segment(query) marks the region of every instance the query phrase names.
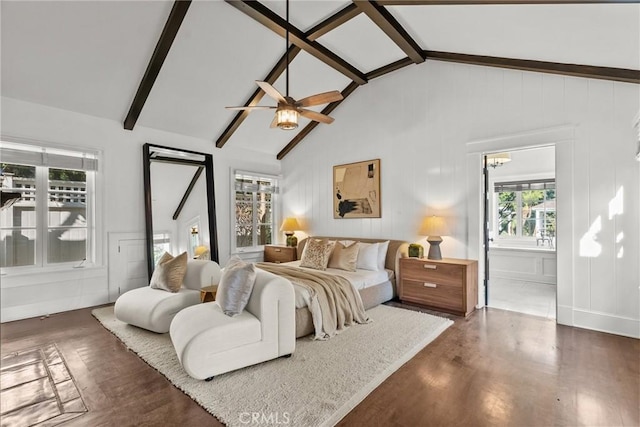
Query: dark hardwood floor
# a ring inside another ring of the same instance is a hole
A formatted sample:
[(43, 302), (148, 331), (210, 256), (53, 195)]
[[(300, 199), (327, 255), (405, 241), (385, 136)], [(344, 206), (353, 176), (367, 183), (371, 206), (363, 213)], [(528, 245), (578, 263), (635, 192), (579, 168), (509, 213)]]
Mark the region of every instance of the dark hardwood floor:
[[(456, 323), (391, 376), (340, 422), (341, 426), (541, 426), (561, 425), (640, 426), (640, 341), (608, 334), (557, 325), (551, 320), (495, 309), (483, 309), (466, 319), (450, 316)], [(64, 357), (89, 410), (87, 414), (68, 422), (66, 426), (182, 425), (187, 426), (221, 425), (214, 418), (134, 354), (92, 317), (89, 308), (50, 316), (7, 323), (0, 325), (2, 355), (55, 342)]]
[(52, 315), (46, 318), (36, 318), (0, 324), (1, 348), (2, 356), (15, 351), (41, 346), (48, 343), (56, 343), (63, 356), (89, 411), (64, 425), (69, 426), (168, 426), (176, 425), (193, 426), (218, 426), (223, 425), (174, 386), (164, 377), (127, 349), (117, 338), (104, 328), (91, 314), (91, 308)]

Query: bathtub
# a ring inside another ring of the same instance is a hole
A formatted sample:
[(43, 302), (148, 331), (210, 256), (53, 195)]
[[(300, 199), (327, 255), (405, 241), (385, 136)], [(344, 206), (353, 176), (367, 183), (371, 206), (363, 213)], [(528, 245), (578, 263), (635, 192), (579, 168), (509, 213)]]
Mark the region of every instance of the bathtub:
[(548, 247), (524, 246), (505, 246), (501, 244), (491, 244), (489, 248), (489, 270), (491, 278), (500, 278), (541, 283), (556, 285), (557, 281), (557, 272), (556, 251)]

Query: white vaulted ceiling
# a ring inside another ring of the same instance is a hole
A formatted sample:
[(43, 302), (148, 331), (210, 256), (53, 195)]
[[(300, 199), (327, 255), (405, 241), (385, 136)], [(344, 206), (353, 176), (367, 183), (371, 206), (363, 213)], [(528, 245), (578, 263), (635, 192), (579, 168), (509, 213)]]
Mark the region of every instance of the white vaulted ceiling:
[[(2, 96), (18, 99), (123, 122), (125, 118), (173, 5), (172, 1), (3, 1), (1, 5), (1, 48)], [(607, 4), (399, 5), (385, 7), (423, 50), (640, 70), (640, 4)], [(206, 0), (192, 2), (136, 124), (209, 140), (212, 147), (236, 114), (223, 107), (244, 104), (256, 88), (254, 80), (263, 80), (284, 53), (285, 43), (283, 38), (224, 1)], [(322, 36), (317, 41), (362, 72), (366, 73), (408, 56), (362, 12), (341, 26)], [(290, 95), (297, 99), (320, 92), (344, 89), (352, 80), (303, 51), (292, 62), (290, 68)], [(226, 143), (275, 155), (297, 134), (268, 128), (273, 116), (271, 111), (253, 111)], [(302, 31), (306, 31), (351, 3), (347, 1), (314, 1), (292, 0), (290, 22)], [(284, 0), (261, 2), (277, 14), (284, 17)], [(283, 74), (273, 85), (285, 93)], [(259, 105), (274, 105), (274, 101), (265, 96)], [(340, 120), (339, 107), (330, 115)], [(309, 122), (301, 119), (300, 130)]]

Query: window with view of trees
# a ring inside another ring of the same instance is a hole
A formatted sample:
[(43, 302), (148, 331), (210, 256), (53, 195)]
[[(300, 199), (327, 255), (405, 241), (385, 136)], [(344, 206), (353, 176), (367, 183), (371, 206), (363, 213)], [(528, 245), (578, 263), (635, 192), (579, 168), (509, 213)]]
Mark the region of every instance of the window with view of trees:
[(496, 198), (496, 214), (497, 238), (502, 239), (523, 239), (538, 243), (548, 243), (551, 247), (556, 233), (555, 180), (536, 180), (530, 181), (496, 183), (494, 187)]
[(235, 245), (236, 249), (259, 247), (273, 242), (274, 228), (274, 207), (277, 190), (277, 178), (238, 172), (235, 176), (234, 190), (235, 210)]
[(3, 193), (12, 193), (20, 197), (14, 202), (0, 209), (0, 244), (2, 251), (0, 258), (0, 268), (35, 266), (40, 267), (81, 261), (92, 258), (90, 232), (92, 223), (91, 218), (93, 196), (94, 172), (97, 166), (97, 159), (87, 159), (86, 153), (66, 152), (59, 150), (48, 150), (37, 147), (12, 145), (8, 147), (4, 141), (0, 147), (2, 158), (11, 161), (0, 163), (0, 176)]

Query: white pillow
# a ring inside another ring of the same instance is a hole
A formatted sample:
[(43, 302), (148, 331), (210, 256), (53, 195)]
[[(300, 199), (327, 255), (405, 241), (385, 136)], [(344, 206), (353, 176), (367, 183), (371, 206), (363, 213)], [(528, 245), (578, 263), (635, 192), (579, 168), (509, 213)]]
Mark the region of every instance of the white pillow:
[(225, 315), (232, 317), (239, 315), (245, 308), (250, 298), (254, 285), (256, 277), (255, 264), (245, 262), (237, 256), (232, 256), (227, 263), (222, 273), (216, 294), (216, 301), (221, 308)]
[(358, 253), (356, 267), (358, 269), (362, 269), (374, 271), (378, 271), (378, 265), (379, 243), (366, 243), (358, 242), (357, 244), (359, 248)]
[(387, 252), (388, 251), (389, 241), (384, 241), (386, 242), (380, 242), (378, 243), (379, 247), (378, 258), (378, 271), (383, 271), (385, 268), (385, 264)]

